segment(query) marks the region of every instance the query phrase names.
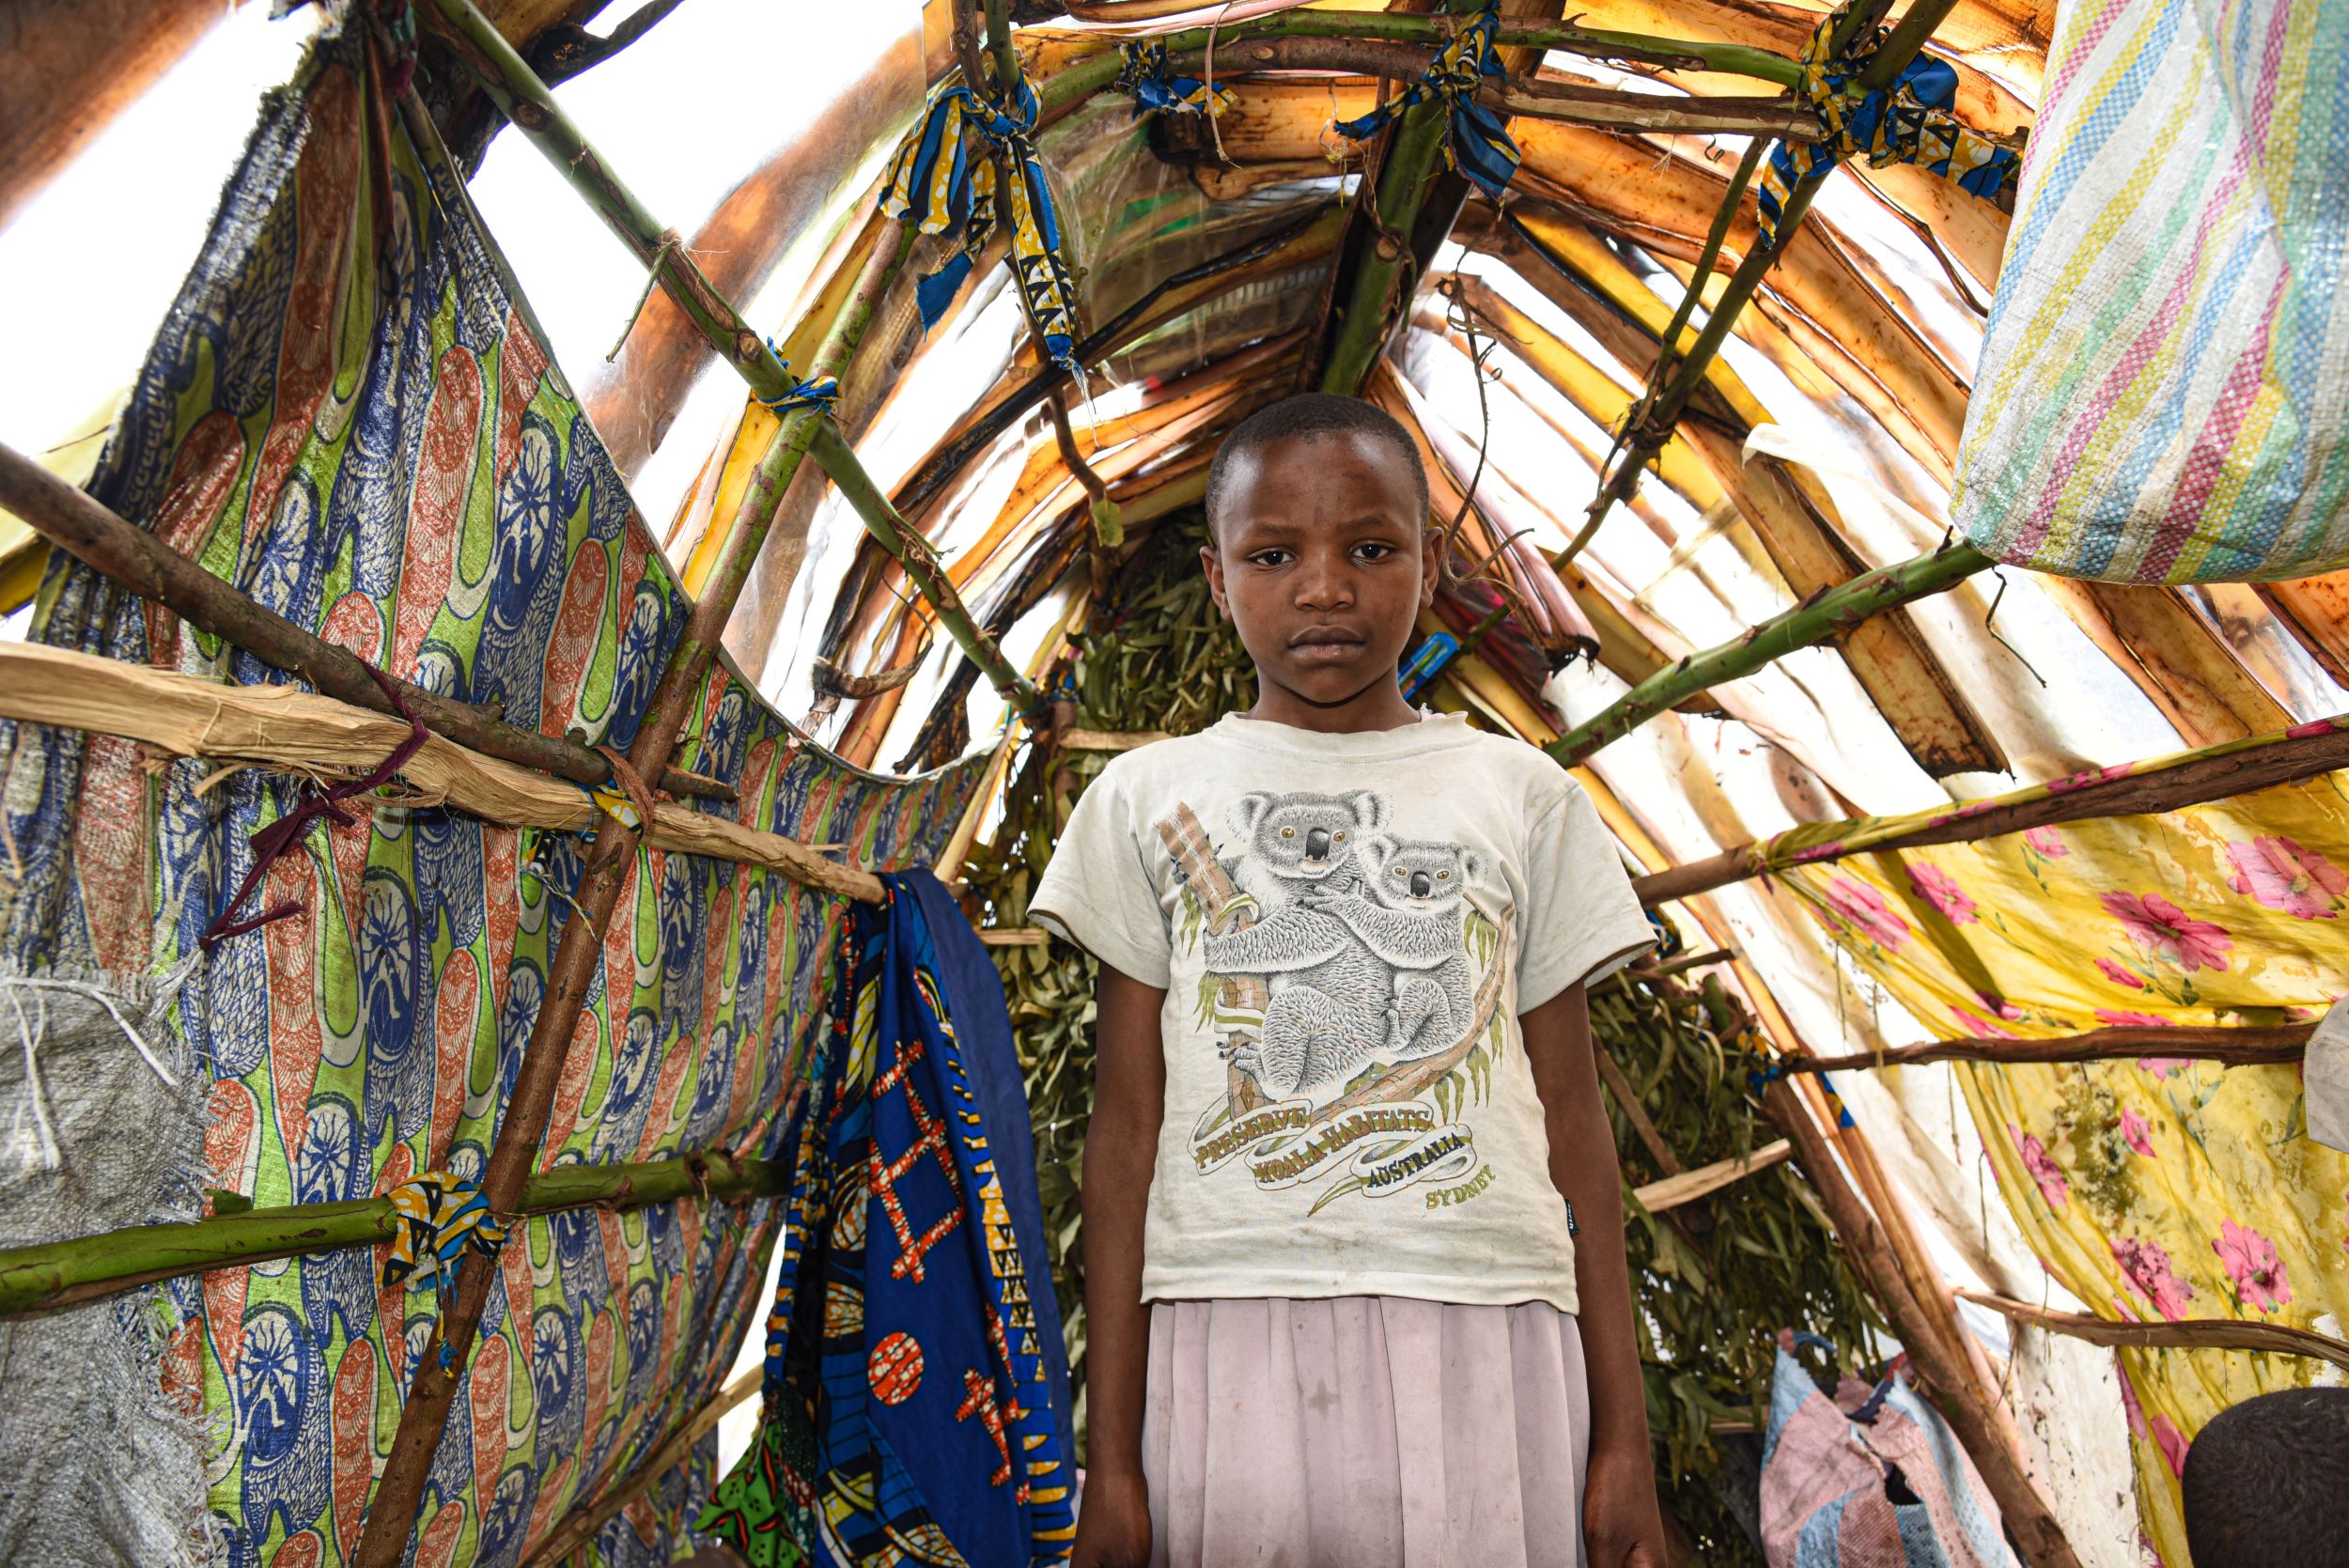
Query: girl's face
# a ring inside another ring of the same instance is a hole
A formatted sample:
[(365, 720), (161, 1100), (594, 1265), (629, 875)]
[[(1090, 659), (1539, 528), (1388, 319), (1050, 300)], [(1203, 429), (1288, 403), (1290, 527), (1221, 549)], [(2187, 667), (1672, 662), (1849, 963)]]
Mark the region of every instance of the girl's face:
[(1403, 709), (1395, 686), (1399, 660), (1420, 612), (1432, 602), (1436, 579), (1434, 536), (1426, 529), (1407, 457), (1391, 444), (1355, 431), (1276, 440), (1240, 459), (1203, 561), (1218, 608), (1234, 623), (1257, 669), (1265, 718), (1282, 717), (1293, 703), (1322, 713), (1322, 727), (1350, 709)]

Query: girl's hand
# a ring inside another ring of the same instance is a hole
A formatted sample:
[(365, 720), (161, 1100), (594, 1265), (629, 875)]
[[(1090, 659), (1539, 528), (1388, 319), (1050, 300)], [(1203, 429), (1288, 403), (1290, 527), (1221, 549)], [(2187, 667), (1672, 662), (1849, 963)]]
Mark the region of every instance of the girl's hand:
[(1141, 1473), (1111, 1474), (1088, 1470), (1081, 1496), (1077, 1533), (1071, 1556), (1072, 1568), (1149, 1568), (1153, 1540), (1145, 1483)]
[(1652, 1462), (1644, 1447), (1637, 1452), (1593, 1451), (1588, 1463), (1583, 1513), (1588, 1568), (1666, 1568), (1665, 1537), (1656, 1495)]

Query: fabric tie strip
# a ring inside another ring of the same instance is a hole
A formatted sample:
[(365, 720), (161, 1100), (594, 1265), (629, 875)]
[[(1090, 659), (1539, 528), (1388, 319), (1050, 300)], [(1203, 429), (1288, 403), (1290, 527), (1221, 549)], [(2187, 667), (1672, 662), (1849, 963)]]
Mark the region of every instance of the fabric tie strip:
[[(493, 1216), (477, 1184), (445, 1172), (428, 1172), (394, 1187), (388, 1194), (397, 1217), (391, 1250), (381, 1276), (383, 1288), (444, 1289), (453, 1285), (460, 1254), (468, 1245), (486, 1258), (494, 1258), (506, 1240), (506, 1228)], [(438, 1362), (444, 1371), (454, 1367), (454, 1347), (443, 1342)]]
[(1497, 202), (1517, 170), (1520, 155), (1501, 114), (1476, 101), (1474, 95), (1486, 78), (1501, 79), (1505, 75), (1494, 42), (1500, 23), (1499, 0), (1489, 0), (1483, 11), (1440, 52), (1419, 79), (1363, 117), (1333, 124), (1337, 133), (1353, 141), (1366, 141), (1407, 109), (1439, 97), (1445, 101), (1449, 116), (1446, 147), (1447, 163)]
[(1016, 83), (1007, 103), (984, 99), (956, 77), (932, 91), (922, 118), (898, 147), (879, 207), (883, 216), (914, 219), (922, 234), (960, 234), (960, 249), (944, 266), (920, 282), (916, 297), (925, 329), (936, 324), (968, 276), (998, 223), (997, 174), (991, 158), (972, 159), (968, 132), (1007, 156), (1013, 176), (1010, 195), (1014, 276), (1049, 359), (1075, 376), (1074, 279), (1066, 262), (1060, 217), (1033, 136), (1041, 112), (1036, 95), (1023, 73)]
[(411, 1289), (435, 1288), (453, 1283), (459, 1258), (468, 1245), (486, 1257), (495, 1257), (506, 1238), (506, 1227), (494, 1218), (478, 1185), (447, 1172), (427, 1172), (394, 1187), (388, 1194), (397, 1219), (389, 1257), (382, 1267), (381, 1283), (386, 1290), (405, 1284)]
[[(753, 393), (754, 399), (770, 411), (781, 414), (797, 408), (811, 407), (829, 411), (836, 402), (840, 390), (837, 379), (830, 374), (794, 379), (786, 392), (772, 398)], [(790, 361), (784, 356), (770, 336), (765, 345), (776, 359), (786, 376), (791, 375)]]
[(1161, 38), (1125, 42), (1119, 46), (1121, 68), (1111, 87), (1134, 99), (1136, 119), (1151, 111), (1220, 116), (1236, 99), (1229, 88), (1214, 87), (1202, 79), (1170, 74), (1168, 48)]
[(1801, 51), (1799, 91), (1821, 119), (1824, 134), (1817, 145), (1798, 145), (1781, 141), (1773, 147), (1759, 181), (1760, 229), (1766, 242), (1774, 242), (1781, 215), (1794, 185), (1817, 167), (1830, 167), (1847, 158), (1864, 155), (1872, 166), (1915, 163), (1981, 199), (1992, 199), (2019, 175), (2019, 154), (1967, 128), (1949, 112), (1954, 102), (1957, 76), (1948, 63), (1920, 54), (1889, 89), (1862, 90), (1855, 85), (1886, 37), (1882, 29), (1840, 57), (1828, 54), (1840, 12), (1824, 19)]
[(326, 791), (308, 793), (295, 809), (249, 836), (254, 861), (231, 899), (199, 937), (200, 947), (208, 953), (221, 941), (303, 911), (300, 900), (288, 900), (254, 916), (239, 918), (237, 913), (261, 884), (273, 863), (301, 842), (311, 825), (322, 815), (346, 828), (358, 821), (341, 803), (388, 783), (430, 737), (429, 731), (405, 703), (395, 685), (373, 666), (363, 666), (383, 692), (397, 714), (410, 724), (410, 733), (381, 764), (365, 775)]

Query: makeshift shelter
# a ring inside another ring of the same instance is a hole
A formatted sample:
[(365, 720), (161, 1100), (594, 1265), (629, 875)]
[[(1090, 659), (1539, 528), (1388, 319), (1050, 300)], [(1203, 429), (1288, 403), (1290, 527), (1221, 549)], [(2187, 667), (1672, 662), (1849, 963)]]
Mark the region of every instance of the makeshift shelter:
[[(1760, 1561), (1756, 1474), (1781, 1327), (1823, 1335), (1851, 1365), (1898, 1345), (2030, 1565), (2186, 1563), (2177, 1477), (2196, 1432), (2232, 1403), (2349, 1368), (2349, 1164), (2312, 1137), (2298, 1063), (2349, 978), (2349, 444), (2341, 441), (2342, 82), (2349, 8), (2338, 1), (1814, 4), (1718, 0), (1418, 6), (932, 0), (873, 58), (798, 66), (817, 129), (764, 159), (692, 234), (648, 210), (547, 84), (627, 69), (677, 0), (591, 34), (595, 3), (350, 0), (259, 118), (102, 449), (0, 458), (7, 609), (31, 608), (27, 639), (0, 647), (10, 1141), (0, 1180), (1, 1444), (26, 1471), (0, 1502), (0, 1549), (32, 1561), (666, 1562), (708, 1538), (719, 1416), (762, 1388), (727, 1375), (805, 1219), (794, 1174), (810, 1095), (864, 1094), (823, 1041), (854, 1015), (843, 931), (872, 925), (887, 872), (931, 864), (999, 962), (1034, 1129), (1036, 1190), (1071, 1358), (1082, 1363), (1077, 1189), (1089, 1089), (1090, 964), (1026, 922), (1026, 893), (1100, 758), (1246, 705), (1249, 668), (1195, 572), (1206, 466), (1222, 430), (1292, 390), (1359, 392), (1421, 437), (1448, 571), (1404, 675), (1420, 699), (1544, 746), (1590, 790), (1655, 911), (1663, 950), (1592, 997), (1630, 1204), (1658, 1471), (1677, 1540), (1704, 1562)], [(0, 76), (0, 219), (195, 37), (213, 8), (24, 2)], [(529, 139), (646, 270), (646, 295), (608, 363), (562, 365), (466, 183), (490, 134)], [(447, 1248), (438, 1299), (397, 1275)]]

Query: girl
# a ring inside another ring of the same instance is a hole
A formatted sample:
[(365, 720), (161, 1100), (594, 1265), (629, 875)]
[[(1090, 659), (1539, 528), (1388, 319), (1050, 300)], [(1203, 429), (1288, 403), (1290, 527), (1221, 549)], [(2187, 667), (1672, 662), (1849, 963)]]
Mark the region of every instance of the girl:
[(1031, 905), (1033, 916), (1098, 957), (1097, 1078), (1082, 1188), (1089, 1355), (1089, 1468), (1074, 1555), (1081, 1568), (1268, 1566), (1663, 1568), (1610, 1132), (1599, 1101), (1582, 988), (1648, 946), (1653, 935), (1588, 798), (1538, 751), (1403, 702), (1396, 664), (1436, 582), (1426, 481), (1411, 440), (1388, 415), (1354, 399), (1311, 395), (1260, 411), (1229, 436), (1210, 473), (1205, 571), (1257, 668), (1260, 697), (1249, 714), (1117, 757), (1081, 799)]

